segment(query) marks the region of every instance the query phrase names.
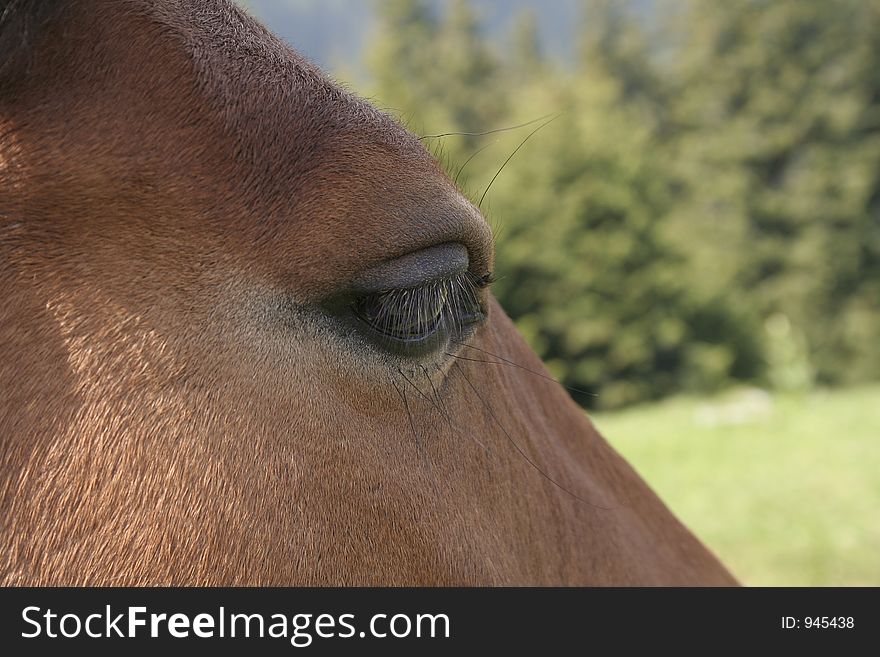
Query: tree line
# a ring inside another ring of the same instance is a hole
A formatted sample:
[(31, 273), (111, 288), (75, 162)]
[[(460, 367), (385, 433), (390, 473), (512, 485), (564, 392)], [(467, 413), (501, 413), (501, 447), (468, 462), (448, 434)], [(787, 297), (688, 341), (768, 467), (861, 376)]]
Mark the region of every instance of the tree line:
[(400, 118), (421, 136), (497, 230), (496, 296), (561, 382), (588, 392), (577, 397), (586, 407), (617, 407), (682, 391), (709, 392), (740, 381), (784, 390), (843, 385), (880, 378), (880, 0), (737, 0), (732, 2), (584, 0), (574, 61), (560, 61), (544, 54), (535, 14), (523, 13), (503, 40), (486, 38), (473, 7), (465, 0), (454, 0), (441, 11), (425, 0), (392, 0), (378, 4), (380, 28), (364, 53), (370, 76), (362, 91)]

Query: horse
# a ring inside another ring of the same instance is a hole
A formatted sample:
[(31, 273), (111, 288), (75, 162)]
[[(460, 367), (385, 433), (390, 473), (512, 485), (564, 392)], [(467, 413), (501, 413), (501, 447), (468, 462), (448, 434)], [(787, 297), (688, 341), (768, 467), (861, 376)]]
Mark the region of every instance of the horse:
[(737, 582), (713, 554), (672, 514), (547, 371), (490, 293), (495, 249), (489, 224), (415, 137), (387, 114), (344, 89), (228, 0), (3, 0), (0, 4), (0, 413), (0, 581), (7, 585), (303, 585), (308, 586), (731, 585)]

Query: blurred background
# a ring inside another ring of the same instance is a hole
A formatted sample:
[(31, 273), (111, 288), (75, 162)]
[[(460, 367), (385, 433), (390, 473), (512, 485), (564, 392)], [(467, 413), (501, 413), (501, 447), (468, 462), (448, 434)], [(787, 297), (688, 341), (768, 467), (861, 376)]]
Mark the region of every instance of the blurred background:
[(252, 0), (241, 4), (335, 78), (396, 116), (421, 137), (493, 225), (498, 240), (495, 294), (557, 378), (586, 393), (573, 393), (604, 433), (680, 516), (747, 585), (880, 585), (880, 0), (393, 0), (366, 2), (335, 0)]

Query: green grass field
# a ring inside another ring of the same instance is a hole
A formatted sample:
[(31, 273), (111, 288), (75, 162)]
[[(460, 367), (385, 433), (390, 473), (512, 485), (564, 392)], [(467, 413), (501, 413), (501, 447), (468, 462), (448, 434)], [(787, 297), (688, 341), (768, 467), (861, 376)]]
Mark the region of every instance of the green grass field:
[(772, 396), (756, 391), (740, 391), (709, 399), (679, 398), (613, 413), (595, 414), (593, 420), (606, 437), (633, 465), (682, 520), (720, 557), (745, 585), (880, 585), (880, 385), (853, 389)]

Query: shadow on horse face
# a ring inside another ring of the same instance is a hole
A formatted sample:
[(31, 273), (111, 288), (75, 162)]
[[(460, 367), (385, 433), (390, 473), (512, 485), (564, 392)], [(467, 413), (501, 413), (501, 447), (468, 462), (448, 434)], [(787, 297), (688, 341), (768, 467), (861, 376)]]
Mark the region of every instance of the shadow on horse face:
[[(216, 1), (80, 1), (68, 3), (20, 3), (0, 27), (8, 64), (0, 73), (0, 258), (4, 302), (0, 310), (0, 391), (2, 578), (9, 584), (602, 584), (727, 583), (733, 580), (606, 443), (522, 340), (487, 288), (493, 264), (492, 234), (477, 210), (457, 190), (415, 138), (382, 112), (346, 92), (230, 3)], [(36, 39), (16, 40), (23, 24)]]

